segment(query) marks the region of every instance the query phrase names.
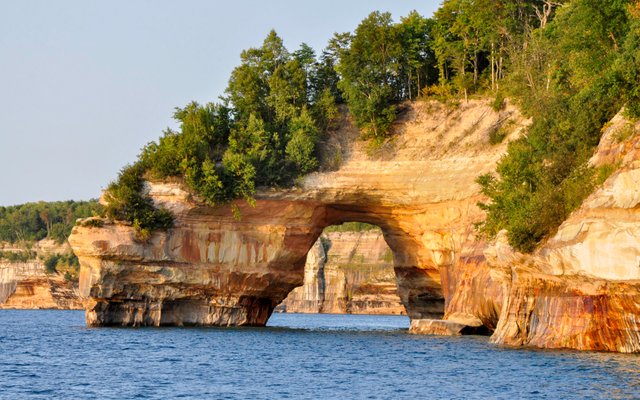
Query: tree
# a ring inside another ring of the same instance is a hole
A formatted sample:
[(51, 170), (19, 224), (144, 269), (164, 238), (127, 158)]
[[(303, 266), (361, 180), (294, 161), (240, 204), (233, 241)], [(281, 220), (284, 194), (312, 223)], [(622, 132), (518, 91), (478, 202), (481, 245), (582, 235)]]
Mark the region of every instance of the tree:
[(423, 17), (414, 10), (407, 17), (401, 18), (401, 22), (399, 26), (402, 45), (402, 52), (401, 61), (403, 74), (406, 78), (405, 98), (412, 99), (419, 94), (423, 87), (436, 81), (436, 73), (434, 68), (435, 62), (435, 55), (431, 47), (431, 39), (432, 21)]
[(291, 140), (287, 143), (286, 150), (287, 158), (295, 165), (297, 170), (304, 174), (314, 170), (318, 167), (318, 163), (316, 153), (316, 146), (319, 138), (318, 129), (315, 123), (307, 109), (303, 109), (300, 115), (291, 121), (289, 128), (290, 130)]
[(527, 42), (526, 50), (512, 57), (509, 74), (506, 80), (512, 97), (533, 120), (525, 136), (509, 145), (508, 154), (497, 164), (498, 177), (484, 176), (479, 181), (490, 202), (481, 206), (489, 213), (481, 230), (490, 235), (507, 228), (510, 243), (519, 250), (530, 251), (543, 239), (552, 233), (571, 211), (578, 207), (595, 185), (594, 172), (587, 162), (599, 140), (603, 125), (612, 118), (624, 103), (626, 90), (623, 77), (616, 69), (616, 62), (622, 55), (618, 41), (633, 37), (629, 32), (629, 16), (625, 1), (602, 2), (593, 0), (575, 0), (541, 19), (535, 18), (542, 27), (526, 32), (522, 39)]
[(49, 238), (61, 243), (66, 241), (77, 218), (84, 218), (101, 213), (102, 207), (96, 200), (85, 202), (76, 202), (72, 201), (27, 203), (21, 205), (6, 207), (0, 207), (0, 241), (31, 243), (45, 238)]
[[(401, 92), (397, 89), (403, 85), (400, 79), (400, 59), (402, 55), (402, 48), (398, 28), (393, 24), (389, 13), (373, 12), (359, 24), (353, 36), (346, 38), (336, 38), (335, 42), (339, 56), (339, 62), (336, 68), (341, 77), (339, 86), (359, 127), (363, 129), (365, 136), (381, 139), (386, 135), (388, 129), (395, 118), (395, 104), (401, 97)], [(348, 48), (340, 45), (338, 40), (342, 40), (344, 44), (348, 43)]]

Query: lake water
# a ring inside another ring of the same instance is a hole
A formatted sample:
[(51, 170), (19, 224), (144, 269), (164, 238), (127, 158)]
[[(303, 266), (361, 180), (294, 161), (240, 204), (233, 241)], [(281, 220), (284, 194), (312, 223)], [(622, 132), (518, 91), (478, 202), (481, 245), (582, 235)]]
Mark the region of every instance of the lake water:
[(486, 337), (441, 337), (407, 335), (407, 317), (382, 316), (274, 314), (267, 328), (85, 328), (83, 311), (44, 311), (0, 310), (0, 399), (131, 399), (199, 398), (212, 399), (411, 399), (417, 398), (454, 399), (517, 399), (521, 398), (576, 399), (640, 399), (640, 355), (509, 349), (492, 346)]

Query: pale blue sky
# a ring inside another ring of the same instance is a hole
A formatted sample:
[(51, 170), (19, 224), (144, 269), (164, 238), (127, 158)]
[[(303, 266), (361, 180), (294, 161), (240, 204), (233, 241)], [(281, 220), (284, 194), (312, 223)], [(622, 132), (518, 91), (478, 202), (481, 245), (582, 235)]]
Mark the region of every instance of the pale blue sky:
[(171, 116), (174, 108), (193, 100), (203, 102), (215, 100), (223, 92), (232, 68), (238, 64), (241, 50), (259, 45), (270, 29), (275, 29), (292, 51), (303, 41), (320, 51), (334, 32), (352, 31), (369, 12), (376, 10), (390, 11), (396, 21), (413, 9), (429, 17), (439, 5), (440, 0), (332, 0), (210, 1), (198, 0), (178, 1), (124, 0), (120, 1), (66, 0), (0, 0), (0, 206), (32, 201), (98, 198), (103, 187), (115, 178), (121, 167), (134, 160), (143, 145), (159, 137), (166, 126), (174, 126)]

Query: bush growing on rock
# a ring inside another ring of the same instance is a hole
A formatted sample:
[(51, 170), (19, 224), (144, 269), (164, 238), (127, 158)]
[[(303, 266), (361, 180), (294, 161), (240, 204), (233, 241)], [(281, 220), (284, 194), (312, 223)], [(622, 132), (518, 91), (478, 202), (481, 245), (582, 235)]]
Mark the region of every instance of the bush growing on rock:
[(630, 2), (596, 2), (589, 0), (575, 0), (569, 2), (538, 29), (525, 32), (521, 42), (527, 44), (527, 51), (520, 59), (526, 62), (511, 64), (505, 79), (504, 89), (533, 120), (525, 136), (509, 145), (508, 153), (497, 166), (498, 176), (482, 176), (478, 181), (491, 201), (480, 206), (487, 211), (487, 218), (480, 231), (494, 236), (500, 229), (506, 229), (510, 244), (522, 251), (532, 251), (541, 240), (550, 235), (591, 192), (597, 183), (596, 171), (586, 165), (600, 139), (602, 127), (633, 95), (633, 87), (638, 87), (638, 80), (631, 85), (619, 69), (621, 60), (632, 60), (639, 50), (630, 51), (625, 44), (634, 40), (633, 27), (638, 24), (638, 17), (631, 14)]
[[(179, 177), (202, 201), (215, 206), (240, 198), (250, 201), (257, 187), (290, 187), (299, 177), (318, 168), (317, 146), (338, 114), (338, 105), (345, 101), (364, 137), (378, 147), (386, 141), (400, 102), (421, 97), (435, 97), (452, 105), (475, 94), (494, 97), (493, 110), (501, 112), (507, 97), (534, 121), (524, 136), (508, 145), (508, 152), (493, 175), (478, 178), (488, 202), (480, 206), (488, 212), (480, 231), (490, 236), (505, 228), (512, 246), (527, 252), (548, 236), (589, 193), (596, 183), (595, 173), (585, 165), (599, 139), (602, 126), (625, 104), (629, 116), (640, 117), (640, 53), (640, 7), (637, 1), (564, 0), (560, 1), (445, 0), (431, 20), (413, 12), (396, 24), (388, 13), (374, 12), (365, 18), (352, 33), (335, 34), (319, 59), (305, 43), (291, 54), (275, 31), (270, 32), (261, 46), (242, 51), (240, 65), (233, 70), (223, 101), (201, 105), (194, 102), (176, 110), (174, 116), (181, 126), (178, 131), (167, 130), (162, 138), (144, 147), (138, 162), (122, 171), (117, 181), (109, 185), (107, 216), (132, 223), (141, 232), (171, 226), (169, 214), (154, 209), (152, 202), (143, 192), (143, 180)], [(502, 143), (505, 133), (497, 128), (488, 140), (493, 144)]]

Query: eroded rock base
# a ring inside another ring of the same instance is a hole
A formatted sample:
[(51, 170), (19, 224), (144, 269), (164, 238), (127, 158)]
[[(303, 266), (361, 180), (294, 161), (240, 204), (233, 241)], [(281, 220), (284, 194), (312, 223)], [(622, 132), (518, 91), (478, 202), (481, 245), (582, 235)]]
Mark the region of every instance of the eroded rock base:
[(449, 320), (433, 319), (415, 319), (411, 321), (409, 333), (415, 334), (448, 336), (471, 335), (487, 335), (491, 332), (482, 324), (470, 325), (463, 323)]
[(226, 299), (225, 304), (218, 299), (214, 301), (207, 301), (200, 299), (187, 299), (164, 301), (152, 301), (148, 300), (134, 301), (128, 300), (123, 302), (111, 301), (101, 301), (95, 302), (86, 310), (86, 320), (88, 326), (127, 326), (131, 327), (152, 326), (265, 326), (275, 306), (269, 299), (243, 297), (238, 299)]
[(640, 352), (640, 282), (615, 282), (575, 276), (571, 277), (555, 277), (524, 268), (514, 270), (513, 281), (508, 303), (502, 315), (492, 339), (494, 343), (513, 346), (527, 346), (543, 348), (569, 348), (581, 350), (604, 351), (614, 351), (627, 353)]

